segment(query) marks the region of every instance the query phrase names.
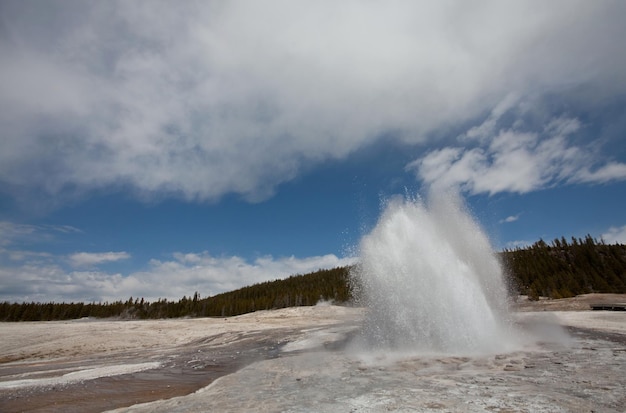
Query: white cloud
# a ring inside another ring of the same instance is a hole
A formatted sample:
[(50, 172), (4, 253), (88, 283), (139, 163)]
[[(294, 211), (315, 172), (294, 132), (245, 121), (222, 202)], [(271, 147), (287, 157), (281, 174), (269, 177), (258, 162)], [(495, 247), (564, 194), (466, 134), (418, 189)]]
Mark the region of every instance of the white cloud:
[(101, 264), (108, 262), (113, 262), (128, 259), (132, 256), (129, 253), (121, 251), (123, 252), (104, 252), (98, 253), (80, 252), (69, 255), (69, 260), (72, 266), (77, 267), (95, 266)]
[(5, 246), (11, 244), (18, 239), (22, 239), (28, 237), (36, 231), (36, 227), (31, 225), (18, 224), (6, 221), (0, 221), (0, 246)]
[(475, 139), (481, 142), (492, 137), (497, 126), (498, 120), (507, 112), (516, 107), (519, 103), (519, 97), (509, 93), (504, 99), (493, 108), (488, 118), (480, 125), (472, 127), (463, 135), (461, 136), (461, 140), (466, 139)]
[[(593, 153), (580, 146), (573, 144), (570, 138), (582, 128), (580, 121), (574, 118), (560, 117), (550, 119), (540, 132), (522, 130), (523, 122), (515, 122), (511, 127), (498, 129), (497, 125), (504, 112), (496, 114), (492, 113), (480, 126), (470, 128), (467, 133), (459, 137), (459, 141), (465, 143), (466, 147), (445, 147), (431, 151), (407, 165), (405, 169), (415, 172), (417, 178), (425, 184), (437, 189), (457, 188), (472, 194), (510, 192), (522, 194), (563, 183), (602, 183), (614, 180), (626, 180), (626, 164), (614, 162), (599, 166), (593, 172), (589, 170), (599, 162)], [(511, 112), (518, 110), (517, 106)]]
[(0, 246), (6, 246), (18, 243), (48, 242), (54, 239), (57, 234), (62, 234), (81, 233), (81, 229), (66, 225), (39, 225), (23, 224), (7, 221), (0, 221)]
[(607, 232), (602, 234), (601, 239), (605, 241), (606, 243), (611, 244), (619, 243), (620, 244), (626, 244), (626, 225), (620, 227), (613, 227), (609, 228)]
[(520, 216), (520, 214), (515, 215), (509, 216), (499, 221), (501, 223), (509, 223), (514, 222), (518, 220)]
[[(265, 256), (249, 261), (237, 256), (214, 257), (205, 253), (175, 253), (170, 261), (151, 260), (146, 270), (125, 275), (96, 270), (92, 271), (82, 271), (66, 270), (59, 262), (29, 263), (15, 267), (0, 266), (0, 301), (107, 301), (126, 300), (129, 296), (142, 297), (151, 301), (161, 298), (176, 300), (193, 294), (197, 291), (204, 297), (261, 282), (284, 278), (290, 275), (302, 274), (318, 270), (354, 264), (355, 258), (340, 258), (332, 254), (304, 258), (288, 257), (276, 258)], [(106, 255), (91, 254), (78, 259), (82, 263), (91, 260), (90, 264), (102, 263)], [(124, 253), (114, 253), (107, 258), (122, 257)]]
[[(443, 126), (463, 122), (492, 109), (498, 117), (498, 103), (520, 96), (563, 91), (569, 87), (588, 84), (595, 95), (589, 98), (623, 94), (626, 89), (626, 56), (618, 39), (626, 37), (624, 2), (554, 1), (538, 4), (533, 1), (502, 2), (485, 0), (466, 5), (458, 2), (396, 1), (382, 3), (354, 1), (184, 2), (51, 2), (33, 8), (20, 1), (3, 2), (3, 35), (0, 41), (0, 125), (3, 131), (3, 149), (0, 153), (0, 180), (5, 190), (29, 188), (53, 194), (119, 185), (129, 186), (145, 196), (165, 192), (189, 199), (211, 200), (232, 192), (256, 201), (272, 194), (276, 185), (295, 177), (302, 165), (343, 157), (389, 131), (397, 131), (406, 142), (425, 142), (429, 132)], [(487, 167), (483, 152), (463, 153), (464, 168)], [(505, 161), (523, 162), (528, 148), (520, 148)], [(490, 185), (475, 181), (477, 191)], [(502, 187), (511, 185), (510, 178), (503, 177)], [(616, 173), (599, 169), (589, 174)], [(485, 134), (477, 128), (467, 136)]]
[(11, 261), (23, 261), (28, 260), (32, 262), (46, 261), (53, 258), (52, 254), (45, 252), (39, 252), (24, 250), (20, 250), (8, 249), (0, 248), (0, 254), (7, 256)]
[(519, 248), (521, 249), (526, 248), (534, 244), (535, 241), (519, 240), (515, 240), (506, 243), (506, 248), (509, 249), (515, 249)]
[(626, 163), (611, 162), (592, 171), (588, 166), (581, 169), (573, 176), (572, 181), (575, 181), (585, 183), (603, 183), (616, 180), (626, 180)]
[(291, 275), (308, 273), (320, 269), (349, 265), (355, 262), (355, 258), (339, 258), (332, 254), (304, 258), (288, 257), (275, 258), (271, 256), (263, 256), (250, 261), (237, 256), (214, 257), (205, 252), (198, 254), (174, 254), (174, 260), (170, 261), (152, 260), (148, 271), (131, 274), (129, 278), (135, 279), (141, 288), (149, 288), (151, 297), (180, 297), (192, 294), (196, 291), (200, 292), (202, 296), (212, 295), (261, 282), (284, 278)]

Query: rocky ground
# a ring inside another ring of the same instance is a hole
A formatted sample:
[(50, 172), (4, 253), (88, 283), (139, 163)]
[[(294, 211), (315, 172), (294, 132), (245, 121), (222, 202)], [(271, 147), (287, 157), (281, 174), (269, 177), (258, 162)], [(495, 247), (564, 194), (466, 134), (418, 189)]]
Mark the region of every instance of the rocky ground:
[(598, 302), (626, 302), (626, 296), (589, 295), (563, 300), (517, 301), (514, 316), (522, 338), (518, 349), (497, 354), (467, 355), (373, 353), (354, 347), (352, 337), (358, 334), (364, 309), (333, 306), (304, 307), (260, 312), (227, 319), (199, 319), (136, 321), (102, 321), (86, 320), (40, 323), (0, 323), (0, 412), (32, 411), (97, 412), (113, 409), (117, 412), (261, 411), (310, 412), (455, 411), (478, 412), (622, 412), (626, 403), (626, 378), (622, 372), (626, 362), (626, 312), (588, 311), (590, 304)]

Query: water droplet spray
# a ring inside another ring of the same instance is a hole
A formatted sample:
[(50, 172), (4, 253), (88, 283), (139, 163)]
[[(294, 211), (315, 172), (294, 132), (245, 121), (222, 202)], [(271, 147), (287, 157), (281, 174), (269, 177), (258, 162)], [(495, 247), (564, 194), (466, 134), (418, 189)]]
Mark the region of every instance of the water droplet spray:
[(357, 295), (368, 308), (362, 337), (365, 345), (374, 350), (447, 354), (474, 354), (507, 351), (516, 337), (509, 315), (506, 286), (501, 265), (486, 235), (465, 209), (462, 200), (457, 194), (430, 194), (428, 200), (397, 197), (389, 200), (375, 228), (361, 240), (359, 248), (360, 262), (352, 274)]

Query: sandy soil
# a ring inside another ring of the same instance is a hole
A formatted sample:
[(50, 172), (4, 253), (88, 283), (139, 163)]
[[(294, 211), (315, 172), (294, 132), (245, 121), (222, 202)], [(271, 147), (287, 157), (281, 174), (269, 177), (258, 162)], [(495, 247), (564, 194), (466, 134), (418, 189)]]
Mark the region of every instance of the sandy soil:
[(626, 403), (626, 378), (622, 372), (626, 362), (626, 312), (587, 311), (591, 302), (626, 302), (626, 296), (589, 296), (560, 301), (519, 302), (515, 318), (523, 334), (529, 338), (517, 350), (501, 354), (479, 355), (373, 354), (360, 351), (351, 345), (351, 337), (358, 333), (364, 309), (330, 306), (304, 307), (262, 312), (226, 319), (195, 319), (140, 321), (108, 321), (80, 320), (69, 322), (26, 323), (0, 323), (0, 412), (34, 411), (95, 412), (113, 409), (118, 412), (242, 411), (331, 412), (432, 411), (622, 412)]

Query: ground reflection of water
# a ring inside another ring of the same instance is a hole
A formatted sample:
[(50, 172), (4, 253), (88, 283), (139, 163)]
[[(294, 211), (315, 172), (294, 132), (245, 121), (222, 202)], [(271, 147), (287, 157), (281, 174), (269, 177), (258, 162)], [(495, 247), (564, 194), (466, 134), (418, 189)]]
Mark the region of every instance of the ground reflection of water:
[[(94, 358), (21, 363), (14, 363), (0, 367), (0, 376), (26, 377), (38, 379), (46, 385), (29, 385), (12, 388), (0, 388), (0, 412), (6, 413), (17, 412), (98, 412), (150, 401), (186, 395), (208, 385), (216, 379), (233, 372), (253, 362), (277, 356), (285, 334), (283, 330), (247, 333), (225, 346), (215, 346), (214, 342), (220, 336), (212, 336), (210, 340), (201, 340), (169, 349), (151, 350), (143, 353), (131, 352), (104, 354)], [(60, 373), (87, 369), (96, 366), (111, 366), (151, 362), (160, 362), (160, 368), (87, 380), (53, 383)]]

